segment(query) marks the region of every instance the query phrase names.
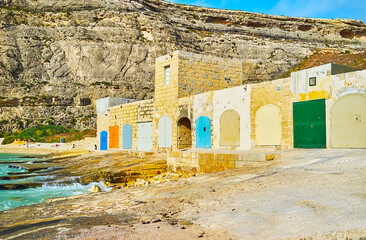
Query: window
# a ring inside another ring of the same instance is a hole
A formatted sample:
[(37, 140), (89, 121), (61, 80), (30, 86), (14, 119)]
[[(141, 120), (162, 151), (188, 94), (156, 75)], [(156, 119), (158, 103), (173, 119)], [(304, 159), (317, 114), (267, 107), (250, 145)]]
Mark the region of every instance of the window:
[(316, 77), (312, 77), (310, 78), (309, 79), (309, 86), (316, 86)]
[(164, 70), (164, 85), (169, 85), (170, 81), (170, 65), (168, 66), (166, 66)]

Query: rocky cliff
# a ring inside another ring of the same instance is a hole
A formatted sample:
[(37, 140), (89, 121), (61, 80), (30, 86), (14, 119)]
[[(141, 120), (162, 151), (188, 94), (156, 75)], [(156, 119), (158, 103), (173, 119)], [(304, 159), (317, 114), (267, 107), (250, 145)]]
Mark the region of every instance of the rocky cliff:
[(348, 20), (329, 20), (275, 16), (238, 11), (219, 10), (181, 5), (155, 0), (0, 0), (0, 130), (11, 130), (28, 127), (41, 123), (59, 123), (77, 128), (95, 128), (95, 117), (94, 104), (96, 99), (108, 96), (144, 99), (152, 97), (154, 88), (154, 61), (156, 57), (178, 49), (226, 57), (234, 57), (243, 59), (244, 81), (262, 81), (277, 78), (297, 65), (304, 59), (322, 49), (360, 54), (366, 48), (366, 26), (362, 21)]

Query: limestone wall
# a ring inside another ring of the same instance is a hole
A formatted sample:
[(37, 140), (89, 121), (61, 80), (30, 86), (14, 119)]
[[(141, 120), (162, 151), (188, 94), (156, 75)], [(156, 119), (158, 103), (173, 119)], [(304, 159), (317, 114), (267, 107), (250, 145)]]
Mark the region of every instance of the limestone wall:
[(137, 149), (137, 122), (142, 121), (152, 121), (153, 100), (146, 100), (115, 106), (110, 108), (109, 117), (109, 126), (119, 126), (119, 148), (123, 149), (123, 143), (122, 139), (123, 133), (123, 126), (129, 123), (132, 127), (132, 149)]
[[(178, 109), (178, 56), (176, 51), (174, 54), (170, 54), (157, 58), (155, 64), (155, 98), (153, 116), (153, 124), (152, 122), (153, 130), (153, 149), (158, 149), (158, 124), (161, 117), (166, 116), (172, 119), (172, 135), (173, 143), (177, 141), (173, 141), (177, 138), (177, 129), (176, 120), (179, 114)], [(170, 80), (168, 85), (164, 85), (164, 70), (166, 66), (170, 66)]]
[(274, 105), (280, 109), (281, 123), (281, 148), (286, 149), (293, 147), (293, 127), (291, 90), (290, 87), (291, 81), (289, 77), (284, 79), (274, 80), (251, 85), (251, 105), (250, 109), (251, 123), (251, 133), (252, 147), (256, 147), (256, 114), (259, 109), (264, 106), (268, 104)]
[(187, 172), (204, 173), (216, 172), (241, 167), (252, 163), (269, 161), (274, 159), (277, 157), (275, 155), (258, 152), (242, 152), (234, 151), (231, 153), (223, 153), (211, 151), (173, 151), (168, 153), (167, 160), (167, 167), (169, 171), (181, 173)]
[(242, 60), (236, 59), (226, 59), (208, 55), (195, 54), (193, 53), (179, 51), (174, 53), (179, 55), (179, 70), (178, 97), (187, 97), (193, 95), (216, 90), (228, 88), (241, 85), (243, 81), (242, 64)]
[[(329, 94), (331, 90), (331, 73), (332, 63), (324, 65), (292, 73), (291, 76), (291, 91), (293, 95), (292, 101), (295, 102), (302, 101), (319, 99), (323, 98), (328, 99), (330, 95)], [(309, 78), (314, 77), (316, 78), (316, 86), (309, 86)]]

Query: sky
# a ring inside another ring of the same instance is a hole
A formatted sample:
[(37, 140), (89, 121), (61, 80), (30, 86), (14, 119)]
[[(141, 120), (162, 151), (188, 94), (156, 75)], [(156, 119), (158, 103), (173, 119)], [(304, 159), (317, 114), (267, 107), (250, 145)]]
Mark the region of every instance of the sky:
[(259, 1), (253, 0), (250, 1), (246, 0), (166, 0), (175, 3), (181, 3), (189, 5), (201, 6), (224, 9), (239, 10), (276, 15), (280, 15), (296, 17), (322, 18), (331, 19), (352, 19), (361, 20), (366, 24), (366, 0), (263, 0)]

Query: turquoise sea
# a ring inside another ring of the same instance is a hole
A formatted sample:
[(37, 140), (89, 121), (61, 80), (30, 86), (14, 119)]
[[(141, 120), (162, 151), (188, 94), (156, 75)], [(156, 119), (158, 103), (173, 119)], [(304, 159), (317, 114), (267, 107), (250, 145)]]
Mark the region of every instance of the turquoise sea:
[[(54, 179), (52, 175), (42, 176), (37, 176), (36, 173), (34, 177), (12, 180), (0, 180), (0, 184), (14, 183), (41, 182), (43, 183), (42, 187), (19, 190), (0, 190), (0, 211), (9, 209), (24, 205), (29, 205), (37, 203), (45, 202), (46, 199), (54, 197), (65, 197), (87, 193), (90, 188), (94, 185), (99, 185), (104, 191), (102, 184), (96, 183), (91, 183), (87, 185), (83, 185), (78, 183), (68, 184), (59, 183), (58, 181)], [(31, 162), (40, 159), (24, 157), (26, 155), (14, 154), (6, 154), (0, 153), (0, 162), (6, 161), (11, 162), (16, 161)], [(9, 168), (9, 164), (0, 164), (0, 177), (7, 176), (11, 172), (24, 172), (25, 170), (13, 168)]]

